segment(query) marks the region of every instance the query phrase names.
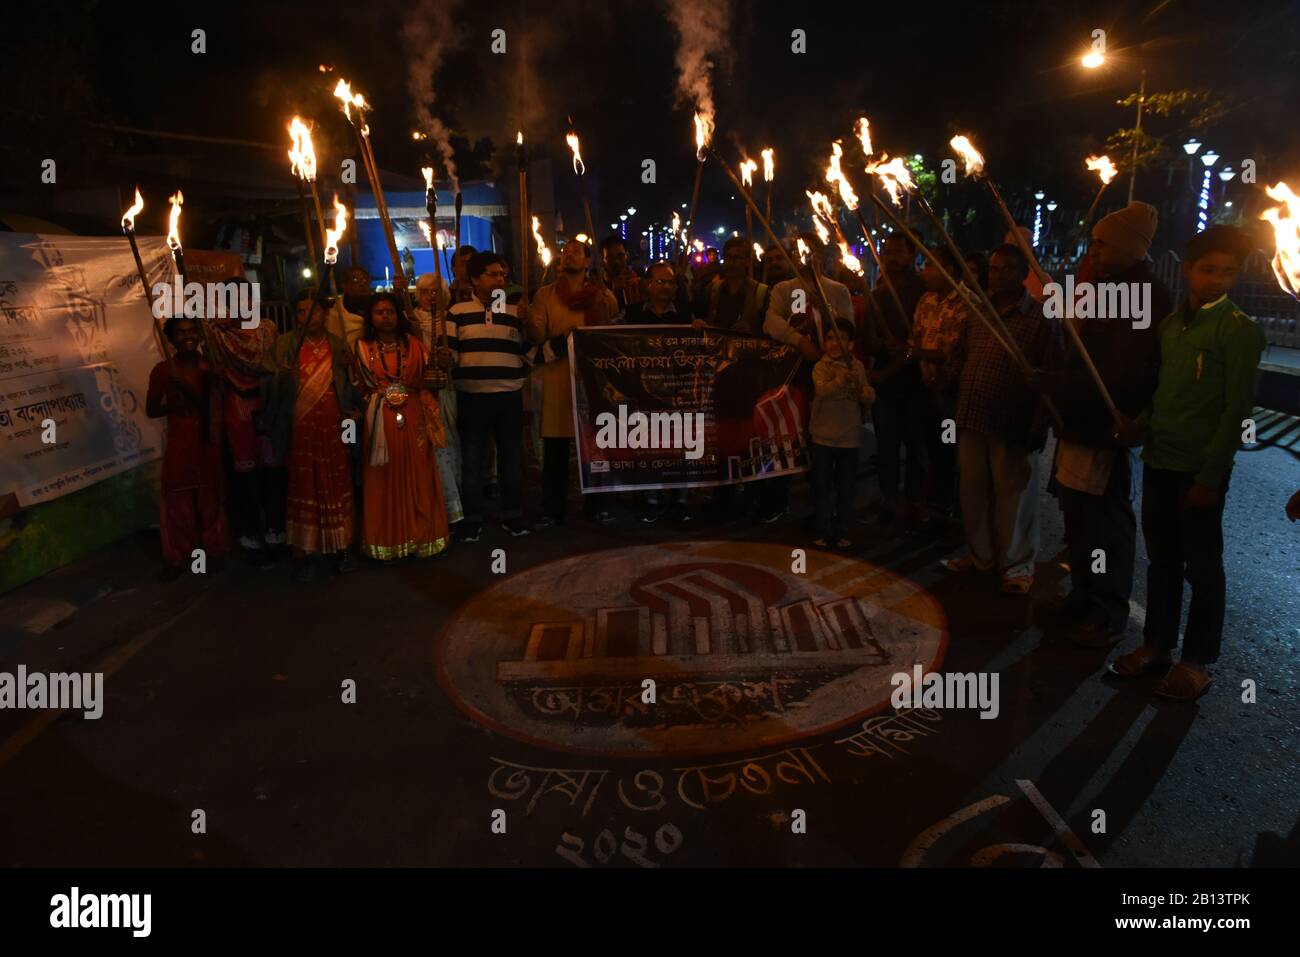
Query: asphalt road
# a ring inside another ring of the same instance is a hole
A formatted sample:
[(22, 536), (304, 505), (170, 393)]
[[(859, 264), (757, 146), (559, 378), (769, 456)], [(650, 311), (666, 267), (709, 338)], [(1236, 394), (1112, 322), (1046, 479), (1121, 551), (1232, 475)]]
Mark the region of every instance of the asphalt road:
[[(1102, 675), (1110, 652), (1077, 650), (1057, 634), (1043, 605), (1064, 589), (1059, 511), (1046, 493), (1037, 585), (1029, 597), (1000, 596), (993, 580), (939, 569), (954, 541), (856, 525), (857, 547), (837, 556), (810, 549), (805, 482), (796, 481), (792, 518), (768, 527), (707, 510), (690, 528), (638, 525), (624, 506), (618, 523), (601, 529), (572, 519), (566, 529), (515, 540), (489, 525), (481, 542), (436, 557), (299, 586), (285, 563), (264, 572), (233, 563), (223, 574), (158, 585), (156, 532), (121, 542), (0, 599), (0, 671), (105, 671), (104, 716), (0, 710), (0, 862), (8, 866), (438, 865), (631, 867), (712, 865), (1245, 866), (1300, 862), (1297, 652), (1300, 648), (1300, 527), (1286, 522), (1282, 506), (1300, 483), (1300, 422), (1272, 419), (1260, 445), (1239, 455), (1225, 520), (1228, 584), (1227, 637), (1214, 688), (1194, 706), (1164, 702), (1150, 694), (1155, 678), (1123, 686)], [(891, 717), (887, 675), (915, 661), (950, 671), (999, 676), (1000, 712), (991, 720), (968, 708)], [(862, 609), (870, 625), (843, 617), (814, 643), (795, 600)], [(1135, 612), (1121, 650), (1140, 640), (1146, 560), (1140, 543)], [(762, 603), (787, 656), (757, 654)], [(876, 484), (868, 476), (858, 486), (863, 516), (871, 517)], [(698, 598), (708, 581), (740, 598)], [(657, 682), (658, 701), (645, 705), (643, 673)], [(806, 570), (791, 570), (795, 547), (808, 548)], [(1257, 683), (1255, 703), (1242, 702), (1243, 680)], [(355, 681), (356, 703), (343, 702), (345, 681)]]

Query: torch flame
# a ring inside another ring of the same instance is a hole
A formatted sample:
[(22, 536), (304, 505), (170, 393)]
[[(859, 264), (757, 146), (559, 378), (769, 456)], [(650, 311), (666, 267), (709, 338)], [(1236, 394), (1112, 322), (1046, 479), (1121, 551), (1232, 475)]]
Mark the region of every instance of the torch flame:
[(896, 206), (901, 205), (901, 195), (903, 190), (911, 191), (915, 188), (915, 184), (911, 178), (909, 170), (900, 158), (889, 159), (887, 154), (882, 154), (881, 161), (869, 165), (864, 169), (867, 173), (880, 176), (883, 186), (889, 194), (892, 201)]
[(350, 107), (355, 106), (360, 110), (365, 110), (369, 106), (360, 93), (353, 94), (349, 85), (344, 79), (340, 78), (333, 93), (335, 97), (340, 99), (345, 116), (351, 121), (352, 119)]
[(774, 177), (774, 151), (771, 147), (761, 150), (764, 166), (764, 180), (769, 183), (773, 181)]
[(576, 242), (586, 245), (590, 242), (589, 237), (584, 233), (577, 233), (574, 238)]
[(971, 176), (979, 175), (983, 171), (985, 163), (983, 156), (973, 145), (969, 138), (964, 135), (956, 135), (950, 141), (950, 145), (964, 161), (966, 175)]
[(759, 243), (753, 243), (754, 257), (760, 260), (764, 257), (764, 251), (762, 247)]
[(123, 229), (129, 231), (134, 230), (134, 219), (142, 210), (144, 206), (144, 202), (142, 196), (137, 186), (135, 193), (135, 202), (123, 215), (121, 222)]
[(1117, 169), (1108, 156), (1094, 157), (1090, 156), (1085, 159), (1086, 168), (1091, 171), (1097, 171), (1103, 186), (1108, 184), (1116, 177)]
[(571, 132), (566, 135), (566, 142), (573, 152), (573, 167), (575, 174), (581, 175), (585, 175), (585, 165), (581, 156), (579, 139), (576, 133)]
[(1300, 199), (1285, 182), (1280, 182), (1275, 186), (1266, 188), (1265, 193), (1272, 199), (1284, 204), (1285, 210), (1274, 208), (1265, 211), (1260, 218), (1270, 223), (1274, 232), (1276, 250), (1271, 264), (1280, 287), (1293, 297), (1300, 299)]
[(179, 224), (183, 199), (183, 193), (179, 190), (170, 197), (171, 209), (169, 216), (169, 230), (167, 238), (167, 243), (172, 250), (182, 249), (179, 233)]
[(714, 127), (712, 114), (694, 113), (695, 138), (697, 147), (697, 159), (702, 162), (706, 156), (706, 149), (710, 141)]
[(703, 253), (705, 250), (705, 246), (702, 240), (696, 238), (693, 242), (693, 247), (697, 253)]
[(288, 128), (293, 142), (292, 148), (288, 153), (291, 163), (291, 172), (299, 176), (306, 182), (313, 182), (316, 177), (317, 163), (310, 128), (295, 114)]
[(672, 233), (674, 237), (681, 231), (681, 222), (679, 214), (675, 210), (672, 214)]
[(348, 214), (347, 208), (339, 200), (336, 194), (333, 198), (333, 204), (335, 212), (335, 223), (333, 228), (326, 228), (324, 260), (327, 264), (334, 264), (337, 260), (339, 242), (346, 229)]
[(809, 248), (802, 237), (796, 237), (796, 247), (800, 262), (806, 264), (810, 252)]
[(546, 245), (541, 235), (540, 230), (539, 218), (535, 215), (531, 217), (532, 223), (532, 233), (536, 243), (539, 256), (545, 269), (549, 266), (552, 260), (552, 253)]
[(829, 221), (834, 219), (833, 209), (827, 196), (821, 192), (805, 190), (805, 193), (809, 198), (815, 214), (824, 218)]
[(837, 185), (843, 202), (850, 211), (857, 208), (859, 200), (843, 173), (840, 160), (843, 154), (841, 142), (837, 140), (832, 145), (832, 154), (825, 175), (826, 181), (833, 185)]
[(424, 178), (426, 185), (426, 191), (434, 191), (434, 169), (431, 167), (421, 167), (421, 172)]
[(819, 217), (813, 217), (813, 226), (821, 242), (825, 245), (830, 245), (830, 234), (828, 229)]
[(865, 155), (868, 156), (872, 155), (873, 151), (868, 119), (864, 116), (859, 118), (857, 126), (857, 135), (862, 146)]
[(848, 268), (855, 273), (860, 276), (864, 275), (864, 271), (859, 260), (850, 251), (847, 242), (841, 241), (838, 245), (842, 262)]
[(433, 245), (433, 241), (431, 229), (426, 219), (420, 219), (418, 222), (419, 228), (432, 249)]
[(740, 165), (740, 169), (742, 178), (742, 184), (748, 188), (752, 187), (752, 174), (757, 168), (757, 162), (746, 158)]
[(522, 131), (517, 131), (517, 145), (523, 145), (523, 140)]

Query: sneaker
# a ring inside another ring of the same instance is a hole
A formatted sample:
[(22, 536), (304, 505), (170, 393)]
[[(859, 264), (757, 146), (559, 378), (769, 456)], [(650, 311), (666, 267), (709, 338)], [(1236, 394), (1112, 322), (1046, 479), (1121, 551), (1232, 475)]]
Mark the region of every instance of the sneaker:
[(512, 536), (517, 537), (525, 536), (530, 534), (530, 529), (519, 519), (502, 521), (502, 528)]
[(534, 531), (539, 532), (544, 532), (564, 524), (563, 519), (558, 519), (551, 516), (543, 516), (534, 527)]
[(476, 523), (467, 523), (460, 535), (460, 541), (464, 543), (474, 543), (479, 541), (481, 533), (481, 525)]
[(612, 524), (614, 520), (613, 516), (609, 511), (601, 510), (589, 515), (584, 515), (584, 517), (598, 525), (604, 526)]
[(641, 516), (639, 520), (642, 524), (653, 525), (659, 520), (660, 516), (659, 511), (654, 508), (648, 508)]
[(760, 520), (762, 524), (773, 524), (779, 522), (787, 515), (787, 509), (778, 509), (763, 516)]
[(682, 509), (679, 514), (678, 518), (679, 524), (689, 524), (694, 522), (695, 518), (694, 514), (690, 510)]

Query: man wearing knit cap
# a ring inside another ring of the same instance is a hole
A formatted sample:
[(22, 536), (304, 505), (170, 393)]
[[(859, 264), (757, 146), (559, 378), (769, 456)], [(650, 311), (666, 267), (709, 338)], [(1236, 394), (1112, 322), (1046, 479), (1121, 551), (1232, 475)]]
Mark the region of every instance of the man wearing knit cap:
[[(1135, 562), (1136, 520), (1133, 507), (1136, 455), (1113, 439), (1114, 422), (1102, 397), (1077, 350), (1068, 347), (1059, 373), (1042, 379), (1060, 409), (1065, 428), (1058, 442), (1051, 487), (1057, 496), (1065, 522), (1072, 588), (1057, 611), (1071, 626), (1070, 638), (1086, 647), (1106, 646), (1119, 638), (1128, 623)], [(1128, 296), (1126, 301), (1148, 301), (1151, 307), (1145, 322), (1135, 322), (1135, 316), (1074, 319), (1082, 340), (1116, 406), (1125, 416), (1134, 417), (1146, 406), (1155, 389), (1159, 367), (1157, 326), (1150, 318), (1167, 316), (1172, 308), (1169, 291), (1152, 272), (1146, 256), (1158, 222), (1157, 209), (1143, 202), (1131, 202), (1128, 206), (1101, 219), (1095, 226), (1089, 251), (1076, 276), (1076, 290), (1084, 283), (1149, 284), (1150, 297)]]

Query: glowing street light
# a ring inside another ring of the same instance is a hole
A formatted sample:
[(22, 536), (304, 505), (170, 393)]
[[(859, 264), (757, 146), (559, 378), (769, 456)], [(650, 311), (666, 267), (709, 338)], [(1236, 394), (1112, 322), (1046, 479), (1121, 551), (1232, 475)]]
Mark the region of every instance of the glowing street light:
[(1088, 69), (1097, 69), (1105, 63), (1105, 56), (1096, 50), (1092, 50), (1081, 58), (1081, 64)]

